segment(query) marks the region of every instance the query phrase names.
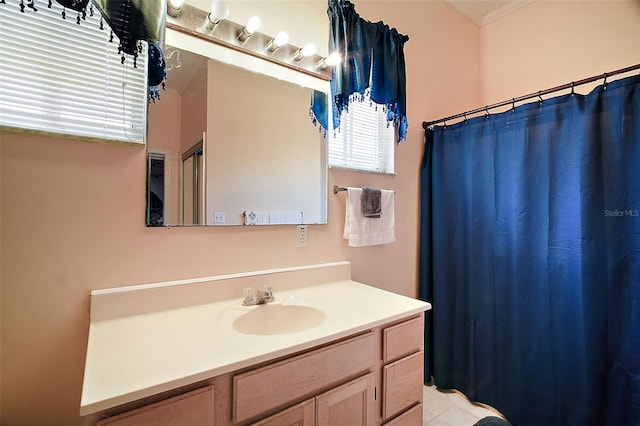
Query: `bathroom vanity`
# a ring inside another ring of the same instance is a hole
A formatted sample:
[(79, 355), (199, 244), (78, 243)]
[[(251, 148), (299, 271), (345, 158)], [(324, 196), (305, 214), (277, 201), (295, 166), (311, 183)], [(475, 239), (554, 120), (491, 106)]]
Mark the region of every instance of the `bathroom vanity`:
[[(165, 425), (342, 425), (422, 425), (422, 407), (424, 311), (430, 309), (430, 304), (352, 281), (349, 262), (326, 264), (271, 270), (93, 291), (91, 295), (91, 318), (80, 413), (85, 424), (114, 425), (160, 424)], [(252, 306), (242, 306), (243, 289), (272, 286), (275, 302)]]

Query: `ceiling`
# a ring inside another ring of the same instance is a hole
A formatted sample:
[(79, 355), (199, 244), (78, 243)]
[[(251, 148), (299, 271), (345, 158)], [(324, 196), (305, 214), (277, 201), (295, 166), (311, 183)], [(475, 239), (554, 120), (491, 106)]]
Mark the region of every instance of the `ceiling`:
[(535, 0), (448, 0), (446, 1), (462, 13), (467, 16), (479, 25), (483, 25), (520, 8), (530, 3)]

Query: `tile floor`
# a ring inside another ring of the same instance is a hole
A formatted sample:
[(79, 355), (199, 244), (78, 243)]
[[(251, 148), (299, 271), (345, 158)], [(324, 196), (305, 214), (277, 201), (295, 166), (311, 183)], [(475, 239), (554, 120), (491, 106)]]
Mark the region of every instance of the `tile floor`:
[(424, 395), (423, 414), (423, 426), (472, 426), (479, 420), (487, 416), (492, 416), (503, 417), (499, 412), (492, 407), (483, 404), (470, 402), (465, 395), (457, 391), (440, 391), (434, 386), (425, 386), (423, 391)]

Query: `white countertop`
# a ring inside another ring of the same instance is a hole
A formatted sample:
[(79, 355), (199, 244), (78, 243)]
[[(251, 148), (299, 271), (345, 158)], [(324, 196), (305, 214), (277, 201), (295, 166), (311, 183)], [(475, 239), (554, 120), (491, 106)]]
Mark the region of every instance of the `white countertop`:
[[(246, 285), (243, 281), (232, 283), (239, 296), (198, 304), (188, 304), (160, 309), (151, 309), (119, 315), (92, 315), (90, 326), (80, 413), (86, 415), (145, 397), (329, 342), (410, 315), (420, 313), (431, 308), (429, 303), (399, 295), (347, 279), (296, 287), (282, 284), (285, 288), (279, 291), (276, 282), (272, 284), (276, 301), (264, 306), (242, 306), (242, 290), (237, 286)], [(320, 313), (312, 327), (304, 330), (277, 334), (247, 334), (237, 330), (233, 322), (243, 315), (258, 315), (265, 311), (252, 311), (277, 306), (301, 306), (319, 309)], [(257, 283), (256, 274), (252, 273), (251, 278)], [(224, 285), (223, 281), (217, 281), (216, 286)]]

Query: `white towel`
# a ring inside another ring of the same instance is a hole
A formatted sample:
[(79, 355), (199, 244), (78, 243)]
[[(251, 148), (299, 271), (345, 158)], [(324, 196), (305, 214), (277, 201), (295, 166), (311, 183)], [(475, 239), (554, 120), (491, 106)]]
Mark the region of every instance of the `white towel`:
[(345, 224), (343, 237), (349, 240), (349, 246), (354, 247), (358, 247), (390, 243), (395, 241), (395, 227), (394, 204), (395, 193), (391, 190), (382, 190), (381, 197), (381, 214), (380, 218), (374, 218), (364, 217), (362, 213), (361, 200), (362, 188), (347, 188), (347, 194)]

